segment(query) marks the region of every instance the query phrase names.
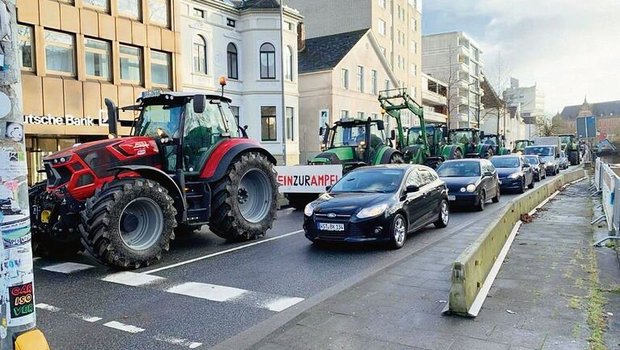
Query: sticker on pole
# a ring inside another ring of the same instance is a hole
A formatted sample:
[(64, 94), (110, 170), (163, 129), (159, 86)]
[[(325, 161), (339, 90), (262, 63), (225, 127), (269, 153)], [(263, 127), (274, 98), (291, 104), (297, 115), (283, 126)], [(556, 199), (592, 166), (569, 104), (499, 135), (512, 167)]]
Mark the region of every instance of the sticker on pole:
[(342, 176), (342, 165), (301, 165), (299, 166), (276, 166), (275, 169), (277, 173), (277, 180), (280, 186), (279, 193), (324, 193), (327, 186), (333, 186)]
[(34, 303), (33, 284), (34, 283), (30, 282), (25, 284), (9, 287), (10, 311), (10, 315), (11, 319), (20, 318), (32, 314), (34, 311)]

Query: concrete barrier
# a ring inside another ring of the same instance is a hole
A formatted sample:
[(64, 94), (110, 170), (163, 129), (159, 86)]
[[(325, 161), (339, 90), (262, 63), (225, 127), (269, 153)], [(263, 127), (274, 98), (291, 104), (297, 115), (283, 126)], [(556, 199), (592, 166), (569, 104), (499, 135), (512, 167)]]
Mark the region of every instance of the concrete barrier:
[(510, 201), (500, 212), (497, 217), (485, 230), (453, 263), (451, 280), (452, 282), (447, 306), (443, 313), (473, 317), (477, 315), (501, 264), (516, 232), (515, 225), (520, 222), (522, 214), (528, 214), (547, 198), (563, 186), (585, 176), (585, 171), (580, 168), (571, 172), (565, 173), (542, 185)]

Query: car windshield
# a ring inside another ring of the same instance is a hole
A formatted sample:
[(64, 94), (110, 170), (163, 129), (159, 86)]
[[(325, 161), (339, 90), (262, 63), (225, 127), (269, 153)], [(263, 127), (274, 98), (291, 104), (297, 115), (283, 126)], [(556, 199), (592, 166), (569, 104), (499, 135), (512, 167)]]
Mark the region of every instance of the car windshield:
[(352, 192), (367, 193), (392, 193), (397, 191), (401, 184), (404, 172), (404, 169), (376, 169), (370, 169), (358, 170), (350, 172), (335, 184), (330, 191), (330, 193)]
[(553, 147), (545, 146), (530, 146), (525, 148), (524, 153), (527, 155), (552, 156), (553, 154)]
[(519, 159), (516, 157), (498, 157), (496, 158), (492, 158), (491, 161), (493, 165), (497, 168), (518, 168), (519, 166)]
[(538, 158), (534, 156), (526, 156), (525, 158), (529, 164), (533, 164), (534, 165), (539, 163)]
[(442, 164), (437, 170), (438, 175), (441, 177), (473, 177), (480, 176), (481, 172), (480, 168), (480, 164), (476, 161), (450, 161)]

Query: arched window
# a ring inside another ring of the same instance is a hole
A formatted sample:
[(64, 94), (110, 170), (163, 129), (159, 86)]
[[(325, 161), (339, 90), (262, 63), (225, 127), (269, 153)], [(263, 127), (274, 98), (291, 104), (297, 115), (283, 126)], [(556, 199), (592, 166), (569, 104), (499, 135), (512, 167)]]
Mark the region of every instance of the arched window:
[(229, 43), (227, 47), (227, 54), (228, 74), (228, 78), (233, 79), (238, 79), (238, 55), (236, 46), (233, 43)]
[(260, 48), (260, 79), (276, 79), (275, 66), (275, 48), (272, 44), (268, 43), (263, 43)]
[(195, 35), (193, 43), (193, 70), (198, 73), (207, 74), (207, 50), (206, 41), (204, 37), (200, 35)]
[(285, 79), (291, 81), (293, 81), (293, 51), (291, 47), (287, 46), (285, 61)]

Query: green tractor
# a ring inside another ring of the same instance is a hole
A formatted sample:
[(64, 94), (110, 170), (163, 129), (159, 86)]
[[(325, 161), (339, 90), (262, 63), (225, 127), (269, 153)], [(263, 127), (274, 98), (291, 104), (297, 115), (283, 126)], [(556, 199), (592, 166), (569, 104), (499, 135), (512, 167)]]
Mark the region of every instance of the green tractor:
[[(442, 124), (427, 124), (426, 127), (427, 143), (429, 148), (430, 154), (425, 164), (433, 168), (438, 167), (445, 160), (462, 158), (462, 149), (457, 145), (446, 145), (446, 139), (448, 132), (446, 126)], [(403, 155), (405, 162), (409, 162), (412, 157), (411, 155), (416, 153), (419, 146), (423, 141), (421, 127), (412, 127), (408, 129), (404, 148), (403, 149)]]
[(534, 145), (534, 141), (525, 139), (521, 139), (523, 140), (516, 140), (514, 143), (515, 146), (514, 147), (512, 151), (514, 153), (523, 153), (525, 147)]
[(481, 138), (481, 143), (490, 145), (493, 150), (493, 155), (506, 155), (511, 153), (509, 149), (505, 147), (505, 135), (489, 134), (484, 134)]
[(494, 154), (494, 148), (489, 144), (480, 143), (481, 138), (484, 137), (484, 132), (474, 128), (459, 128), (457, 129), (450, 129), (448, 133), (448, 144), (456, 147), (454, 157), (456, 159), (465, 157), (468, 158), (483, 158), (490, 159)]
[(576, 165), (580, 163), (580, 159), (579, 144), (575, 135), (571, 134), (561, 134), (563, 135), (558, 135), (560, 139), (562, 149), (565, 153), (568, 158), (571, 165)]

